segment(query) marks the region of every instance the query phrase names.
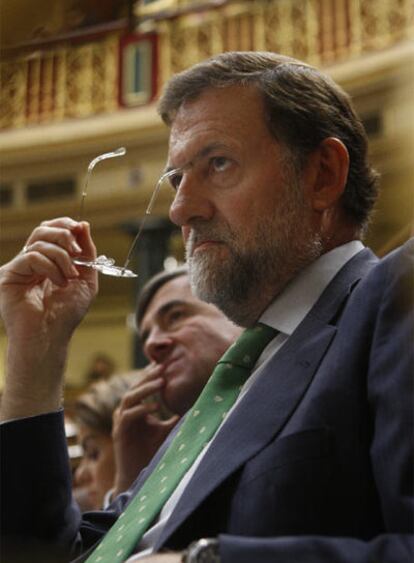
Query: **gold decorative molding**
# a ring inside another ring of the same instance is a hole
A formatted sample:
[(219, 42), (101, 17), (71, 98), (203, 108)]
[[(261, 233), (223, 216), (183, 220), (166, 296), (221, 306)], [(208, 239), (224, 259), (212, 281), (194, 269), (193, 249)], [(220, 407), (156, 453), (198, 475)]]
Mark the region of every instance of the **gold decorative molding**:
[(11, 61), (5, 63), (0, 66), (0, 78), (1, 82), (0, 97), (0, 127), (8, 126), (19, 127), (25, 125), (25, 105), (27, 77), (27, 65), (22, 64), (18, 61)]
[(372, 52), (389, 48), (397, 44), (414, 38), (414, 3), (410, 0), (339, 0), (333, 2), (326, 0), (255, 0), (248, 2), (236, 1), (204, 3), (197, 11), (180, 13), (180, 2), (169, 2), (170, 14), (157, 24), (162, 36), (162, 45), (168, 46), (167, 51), (160, 54), (160, 73), (163, 83), (174, 73), (221, 51), (238, 50), (269, 50), (293, 56), (319, 66), (331, 65)]
[[(161, 87), (171, 75), (199, 61), (223, 51), (236, 50), (270, 50), (300, 58), (318, 66), (334, 65), (346, 60), (354, 60), (368, 53), (385, 50), (414, 38), (414, 4), (412, 0), (293, 0), (210, 1), (187, 0), (159, 0), (145, 6), (139, 5), (135, 11), (141, 19), (136, 32), (153, 29), (159, 36), (158, 63), (158, 83)], [(119, 107), (119, 39), (125, 31), (118, 29), (107, 32), (96, 39), (56, 42), (48, 47), (21, 54), (0, 63), (2, 86), (0, 118), (0, 128), (19, 128), (29, 125), (49, 123), (71, 118), (86, 117), (116, 111)]]
[(2, 82), (0, 125), (2, 129), (22, 127), (28, 125), (48, 123), (76, 117), (85, 117), (101, 113), (115, 111), (118, 107), (119, 33), (110, 33), (98, 41), (92, 41), (78, 45), (73, 45), (65, 43), (8, 60), (0, 63)]

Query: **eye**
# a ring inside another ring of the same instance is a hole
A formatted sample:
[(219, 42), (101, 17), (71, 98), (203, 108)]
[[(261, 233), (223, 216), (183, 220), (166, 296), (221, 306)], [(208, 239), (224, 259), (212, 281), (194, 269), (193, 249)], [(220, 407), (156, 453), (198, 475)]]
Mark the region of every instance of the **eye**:
[(176, 191), (178, 188), (180, 184), (182, 179), (182, 175), (181, 173), (177, 173), (177, 174), (170, 176), (168, 180), (169, 180), (170, 186)]
[(89, 448), (84, 451), (84, 457), (92, 461), (95, 461), (99, 458), (100, 452), (98, 448)]
[(172, 311), (171, 311), (169, 315), (168, 316), (168, 320), (169, 324), (173, 323), (179, 320), (184, 317), (184, 312), (181, 310), (177, 309)]
[(215, 172), (223, 172), (227, 171), (231, 164), (231, 160), (225, 157), (221, 156), (216, 156), (218, 157), (213, 157), (211, 160), (211, 164)]
[(165, 324), (168, 329), (173, 329), (181, 323), (188, 315), (186, 312), (186, 310), (180, 307), (175, 307), (169, 311), (165, 318)]

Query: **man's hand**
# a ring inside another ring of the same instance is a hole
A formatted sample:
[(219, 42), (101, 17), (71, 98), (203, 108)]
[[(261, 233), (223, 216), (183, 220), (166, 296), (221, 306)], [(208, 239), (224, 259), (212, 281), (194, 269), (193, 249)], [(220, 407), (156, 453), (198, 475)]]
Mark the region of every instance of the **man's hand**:
[(96, 250), (91, 238), (88, 223), (80, 223), (68, 218), (61, 218), (44, 222), (32, 232), (27, 241), (24, 250), (12, 260), (0, 268), (0, 311), (8, 338), (7, 376), (2, 403), (2, 420), (32, 415), (55, 410), (60, 406), (63, 375), (69, 341), (73, 332), (86, 313), (97, 291), (97, 272), (88, 268), (76, 268), (72, 262), (73, 256), (96, 257)]
[(147, 465), (171, 430), (179, 420), (179, 416), (173, 416), (166, 420), (160, 420), (159, 413), (161, 406), (160, 401), (156, 401), (152, 395), (160, 391), (165, 383), (161, 376), (162, 367), (150, 363), (144, 371), (138, 383), (131, 388), (124, 396), (119, 407), (114, 411), (112, 436), (113, 438), (116, 468), (114, 497), (128, 488), (136, 478), (140, 471)]

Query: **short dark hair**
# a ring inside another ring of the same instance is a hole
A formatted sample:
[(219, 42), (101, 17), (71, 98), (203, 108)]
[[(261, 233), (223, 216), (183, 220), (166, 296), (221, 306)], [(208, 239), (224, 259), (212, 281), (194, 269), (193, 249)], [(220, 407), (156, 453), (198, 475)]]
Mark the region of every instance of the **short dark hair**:
[(332, 79), (313, 67), (296, 59), (269, 52), (226, 52), (200, 63), (174, 76), (167, 84), (159, 104), (160, 115), (167, 125), (171, 125), (180, 106), (187, 100), (196, 98), (206, 89), (227, 87), (232, 85), (255, 86), (263, 97), (266, 120), (270, 131), (275, 138), (285, 144), (299, 166), (303, 166), (309, 154), (326, 138), (335, 137), (341, 140), (347, 148), (350, 158), (350, 164), (347, 182), (342, 198), (342, 205), (349, 218), (361, 227), (365, 227), (378, 193), (378, 175), (368, 162), (368, 140), (363, 126), (353, 107), (349, 96)]
[(165, 270), (158, 273), (148, 280), (140, 292), (138, 297), (136, 311), (136, 324), (138, 331), (146, 311), (156, 292), (166, 283), (180, 276), (188, 275), (188, 271), (187, 266), (176, 267), (174, 270)]

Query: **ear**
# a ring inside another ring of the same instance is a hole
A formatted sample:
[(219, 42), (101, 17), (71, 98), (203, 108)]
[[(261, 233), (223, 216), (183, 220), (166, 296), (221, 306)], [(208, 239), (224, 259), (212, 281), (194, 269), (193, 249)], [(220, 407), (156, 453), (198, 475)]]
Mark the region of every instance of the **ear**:
[(340, 198), (345, 188), (348, 175), (349, 165), (349, 154), (345, 145), (337, 138), (330, 137), (323, 140), (315, 151), (311, 154), (305, 170), (304, 177), (312, 207), (317, 212), (321, 212), (334, 206)]

